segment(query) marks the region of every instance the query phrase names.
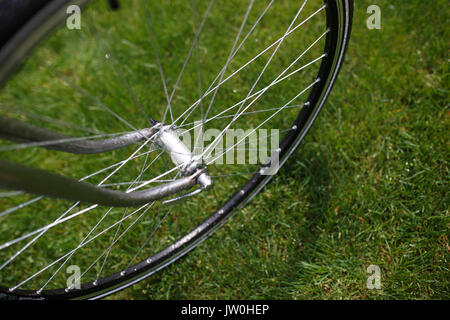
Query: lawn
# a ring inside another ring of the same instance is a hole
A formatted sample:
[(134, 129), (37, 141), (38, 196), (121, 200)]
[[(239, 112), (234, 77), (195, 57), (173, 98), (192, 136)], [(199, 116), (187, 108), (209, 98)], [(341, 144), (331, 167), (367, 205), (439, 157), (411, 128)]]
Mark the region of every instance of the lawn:
[[(266, 188), (214, 235), (184, 258), (149, 278), (109, 298), (112, 299), (448, 299), (450, 295), (449, 255), (450, 217), (448, 210), (448, 158), (449, 152), (448, 67), (449, 11), (445, 0), (423, 1), (416, 0), (378, 1), (357, 0), (355, 4), (352, 38), (340, 76), (319, 117), (300, 147)], [(127, 128), (94, 115), (100, 108), (92, 104), (90, 113), (81, 114), (54, 101), (61, 95), (75, 104), (89, 103), (87, 98), (68, 91), (50, 72), (38, 76), (39, 62), (45, 61), (51, 53), (39, 51), (36, 62), (23, 66), (32, 76), (8, 85), (0, 95), (4, 102), (20, 101), (22, 106), (33, 105), (39, 96), (48, 114), (60, 110), (63, 121), (78, 116), (77, 125), (91, 127), (101, 132), (119, 132)], [(136, 45), (139, 32), (147, 32), (145, 24), (129, 36), (130, 41), (116, 47), (118, 59), (127, 47), (137, 59), (122, 69), (144, 107), (165, 104), (165, 98), (155, 80), (160, 76), (155, 62), (137, 67), (139, 61), (148, 60), (141, 48), (151, 46), (150, 39)], [(117, 77), (107, 88), (96, 80), (102, 69), (92, 61), (86, 48), (70, 47), (70, 43), (63, 48), (79, 53), (79, 68), (71, 70), (65, 59), (55, 61), (66, 76), (87, 74), (86, 68), (93, 72), (78, 85), (91, 88), (109, 106), (133, 105), (133, 98)], [(55, 170), (80, 173), (79, 177), (96, 170), (109, 157), (83, 160), (76, 156), (64, 155), (56, 160), (54, 151), (32, 149), (4, 157), (22, 157), (22, 162)], [(182, 44), (191, 30), (177, 29), (176, 22), (166, 22), (164, 15), (153, 14), (162, 18), (155, 21), (155, 29), (163, 34), (175, 33), (175, 38), (162, 38), (161, 47), (170, 47), (170, 39), (174, 40), (173, 51), (162, 53), (172, 85), (180, 65), (173, 62), (186, 51), (175, 43)], [(87, 226), (91, 227), (103, 212), (98, 212), (73, 226), (77, 233), (57, 249), (45, 242), (33, 250), (35, 259), (44, 259), (40, 256), (43, 251), (51, 257), (76, 245)], [(368, 30), (366, 8), (373, 3), (381, 7), (381, 29)], [(185, 80), (184, 88), (177, 101), (195, 101), (197, 77)], [(188, 226), (182, 211), (191, 212), (208, 204), (206, 198), (190, 205), (177, 212), (181, 219), (175, 228), (182, 231)], [(380, 267), (381, 289), (368, 289), (369, 265)], [(112, 253), (111, 260), (117, 263), (127, 255), (126, 249), (134, 250), (142, 244), (131, 239), (125, 247)], [(35, 222), (31, 211), (24, 213), (16, 224), (41, 223), (45, 220)], [(134, 180), (140, 168), (118, 177), (113, 182)], [(135, 126), (145, 126), (145, 118), (129, 112)], [(52, 38), (48, 50), (59, 51), (61, 38)], [(145, 234), (146, 223), (137, 228), (134, 238)], [(130, 152), (118, 151), (112, 154), (117, 158), (125, 158)], [(50, 203), (44, 202), (32, 210), (48, 210)], [(252, 77), (250, 72), (238, 79), (237, 85)], [(105, 225), (122, 217), (117, 211)], [(204, 68), (213, 68), (216, 60), (210, 59)], [(108, 16), (99, 16), (100, 23), (108, 23)], [(200, 222), (205, 217), (197, 214), (193, 219)], [(219, 29), (223, 22), (218, 18), (214, 22)], [(275, 97), (268, 96), (266, 103), (273, 103)], [(160, 93), (156, 99), (147, 91)], [(167, 241), (162, 233), (160, 246)], [(217, 98), (225, 100), (229, 91)], [(207, 7), (202, 1), (200, 13)], [(2, 233), (9, 228), (4, 223)], [(67, 204), (56, 202), (55, 207)]]
[[(356, 1), (351, 44), (338, 82), (321, 115), (299, 150), (261, 195), (216, 234), (184, 259), (155, 276), (113, 297), (132, 299), (446, 299), (450, 298), (448, 182), (449, 130), (448, 90), (448, 12), (443, 1)], [(372, 4), (380, 5), (382, 15), (382, 30), (368, 30), (365, 21), (368, 16), (365, 9)], [(374, 264), (381, 268), (381, 290), (367, 288), (367, 266)]]

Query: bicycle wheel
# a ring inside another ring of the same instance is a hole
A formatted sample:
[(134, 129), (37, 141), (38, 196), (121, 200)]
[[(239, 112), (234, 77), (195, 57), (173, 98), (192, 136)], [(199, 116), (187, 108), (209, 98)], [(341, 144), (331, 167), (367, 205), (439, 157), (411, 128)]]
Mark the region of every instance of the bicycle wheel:
[[(0, 180), (1, 186), (22, 185), (18, 189), (0, 191), (0, 292), (3, 298), (59, 299), (84, 298), (100, 298), (127, 287), (147, 277), (183, 256), (207, 238), (260, 192), (303, 140), (326, 100), (337, 78), (350, 36), (353, 5), (351, 0), (263, 2), (237, 0), (224, 3), (190, 1), (164, 2), (129, 1), (121, 3), (120, 10), (111, 11), (104, 1), (75, 1), (56, 0), (44, 2), (24, 24), (5, 38), (5, 45), (0, 48), (1, 120), (11, 131), (1, 131), (0, 163), (5, 173)], [(206, 173), (215, 184), (191, 192), (192, 185), (138, 205), (112, 205), (94, 196), (71, 194), (71, 182), (57, 190), (51, 188), (44, 172), (51, 171), (66, 178), (91, 183), (93, 192), (103, 189), (128, 194), (152, 185), (160, 186), (177, 181), (187, 174), (187, 165), (162, 136), (165, 132), (178, 139), (175, 146), (184, 146), (200, 174)], [(69, 141), (96, 141), (100, 138), (114, 137), (159, 126), (158, 132), (95, 155), (81, 155), (54, 146)], [(57, 132), (64, 135), (62, 141), (39, 139), (15, 130), (24, 123), (34, 125), (32, 133)], [(40, 169), (39, 176), (30, 168), (29, 186), (13, 183), (31, 167)], [(78, 16), (77, 6), (84, 8)]]

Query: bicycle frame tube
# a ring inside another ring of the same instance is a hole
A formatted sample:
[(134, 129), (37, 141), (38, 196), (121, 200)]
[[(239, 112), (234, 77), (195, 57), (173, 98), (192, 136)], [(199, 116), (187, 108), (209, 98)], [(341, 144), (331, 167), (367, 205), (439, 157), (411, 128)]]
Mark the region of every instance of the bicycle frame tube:
[(7, 162), (0, 159), (0, 186), (8, 189), (21, 190), (27, 192), (51, 197), (62, 198), (70, 200), (92, 203), (100, 205), (121, 207), (136, 206), (140, 205), (172, 195), (180, 191), (192, 188), (197, 182), (197, 178), (205, 172), (200, 168), (192, 175), (142, 191), (124, 192), (107, 189), (95, 185), (45, 171)]
[(101, 140), (88, 140), (82, 137), (74, 137), (65, 135), (51, 131), (13, 119), (0, 116), (0, 138), (6, 139), (11, 141), (28, 143), (36, 141), (35, 145), (59, 151), (78, 154), (92, 154), (110, 151), (131, 145), (144, 139), (150, 139), (157, 131), (157, 124), (153, 127), (127, 133), (117, 137)]

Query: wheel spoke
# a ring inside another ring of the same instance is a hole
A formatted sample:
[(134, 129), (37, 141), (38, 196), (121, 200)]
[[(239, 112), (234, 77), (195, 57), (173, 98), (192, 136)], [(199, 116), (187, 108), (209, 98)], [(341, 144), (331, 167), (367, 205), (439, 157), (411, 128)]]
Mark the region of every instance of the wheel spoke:
[[(201, 33), (212, 6), (214, 2), (214, 0), (210, 0), (209, 4), (203, 16), (202, 20), (193, 40), (192, 44), (189, 50), (186, 58), (180, 71), (173, 89), (170, 95), (169, 101), (169, 105), (172, 101), (175, 93), (178, 87), (180, 81), (183, 75), (187, 65), (189, 61), (193, 51), (199, 39)], [(168, 105), (162, 122), (165, 122), (165, 120), (167, 112)], [(173, 124), (173, 120), (172, 118), (172, 122)]]
[[(300, 23), (294, 27), (286, 34), (281, 37), (263, 50), (235, 71), (230, 75), (220, 82), (214, 87), (208, 90), (204, 93), (202, 98), (204, 98), (213, 92), (217, 87), (222, 85), (237, 74), (262, 55), (276, 45), (286, 37), (292, 34), (296, 30), (307, 22), (327, 7), (324, 5)], [(189, 113), (192, 108), (196, 108), (200, 102), (200, 99), (195, 102), (189, 107), (176, 119), (175, 118), (174, 124), (175, 124), (188, 113)]]
[[(167, 87), (167, 82), (164, 73), (162, 65), (160, 59), (158, 49), (156, 36), (152, 26), (152, 23), (150, 17), (149, 11), (146, 4), (143, 6), (145, 7), (145, 11), (146, 23), (150, 34), (151, 42), (156, 61), (158, 68), (160, 74), (161, 82), (163, 86), (164, 93), (167, 101), (167, 108), (165, 112), (164, 117), (165, 119), (167, 111), (169, 111), (172, 120), (173, 122), (173, 114), (171, 104), (171, 99), (170, 99)], [(145, 0), (144, 3), (146, 3)]]
[(81, 244), (74, 249), (59, 258), (38, 271), (24, 280), (14, 287), (10, 288), (10, 291), (13, 291), (43, 272), (51, 267), (68, 256), (74, 252), (90, 243), (99, 237), (107, 232), (115, 226), (133, 215), (138, 212), (147, 207), (147, 208), (139, 217), (146, 213), (149, 208), (150, 202), (140, 207), (134, 211), (102, 231), (97, 234), (90, 239)]
[(280, 112), (287, 106), (291, 103), (308, 90), (312, 88), (316, 83), (320, 81), (320, 79), (316, 79), (315, 81), (308, 86), (293, 98), (286, 104), (275, 112), (269, 117), (255, 128), (248, 134), (240, 140), (237, 143), (230, 147), (224, 152), (210, 161), (207, 162), (208, 164), (214, 162), (220, 156), (221, 156), (233, 148), (241, 142), (245, 140), (249, 135), (253, 133), (271, 119), (277, 114)]

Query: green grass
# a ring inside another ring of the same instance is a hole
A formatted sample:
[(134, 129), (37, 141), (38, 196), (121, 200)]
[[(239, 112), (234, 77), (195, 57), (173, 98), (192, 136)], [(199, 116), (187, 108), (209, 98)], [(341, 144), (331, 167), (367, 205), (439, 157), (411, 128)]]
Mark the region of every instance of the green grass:
[[(448, 154), (449, 113), (448, 108), (448, 31), (446, 27), (449, 16), (446, 1), (403, 1), (356, 1), (351, 43), (338, 81), (320, 116), (300, 148), (264, 191), (213, 236), (184, 258), (148, 279), (110, 297), (116, 299), (445, 299), (450, 297), (449, 269)], [(91, 104), (91, 113), (81, 114), (79, 124), (91, 124), (100, 131), (113, 132), (127, 129), (96, 115), (95, 106), (84, 97), (72, 93), (56, 82), (45, 87), (52, 75), (28, 79), (43, 84), (35, 87), (27, 83), (10, 85), (5, 95), (9, 99), (15, 98), (24, 105), (31, 105), (51, 95), (62, 95), (76, 103)], [(148, 94), (148, 90), (160, 93), (158, 69), (150, 63), (147, 69), (137, 62), (149, 60), (148, 54), (138, 48), (149, 47), (149, 39), (136, 43), (146, 28), (137, 28), (130, 38), (136, 64), (130, 63), (125, 67), (127, 79), (146, 108), (165, 105), (164, 96)], [(132, 105), (132, 100), (118, 80), (108, 88), (94, 78), (103, 73), (94, 62), (79, 62), (82, 68), (71, 70), (62, 59), (62, 69), (75, 74), (74, 79), (81, 79), (108, 105), (119, 107)], [(176, 24), (163, 28), (165, 21), (162, 12), (155, 21), (156, 29), (166, 35), (161, 46), (174, 48), (163, 53), (167, 66), (168, 81), (173, 84), (186, 46), (185, 39), (191, 30), (176, 28)], [(57, 161), (47, 155), (55, 155), (48, 151), (35, 150), (21, 153), (23, 162), (62, 171), (71, 164), (67, 172), (93, 172), (103, 160), (65, 155)], [(368, 30), (365, 23), (366, 9), (371, 4), (379, 4), (382, 14), (382, 30)], [(185, 79), (183, 91), (177, 98), (178, 103), (195, 100), (197, 79), (192, 65), (192, 78)], [(381, 290), (368, 290), (366, 268), (371, 264), (381, 267)], [(123, 248), (113, 254), (117, 262), (140, 243), (131, 241)], [(48, 112), (62, 109), (66, 114), (61, 119), (74, 118), (75, 107), (71, 109), (55, 103)], [(133, 114), (130, 106), (129, 116), (140, 126), (144, 120), (139, 114)], [(128, 53), (127, 44), (116, 44), (117, 55)], [(24, 216), (21, 224), (36, 223), (29, 214)], [(94, 221), (87, 219), (79, 228), (79, 234)], [(116, 179), (132, 179), (139, 172), (131, 172)], [(78, 238), (74, 236), (62, 249), (75, 245)], [(126, 157), (129, 153), (121, 151), (113, 154), (114, 158)], [(49, 244), (39, 249), (57, 255)], [(249, 71), (243, 78), (236, 81), (249, 81), (253, 75)], [(28, 89), (37, 91), (30, 98), (22, 93)], [(145, 230), (145, 225), (132, 236), (137, 239)], [(187, 212), (198, 209), (198, 203), (186, 207)], [(210, 53), (220, 56), (221, 45), (217, 44), (216, 52)], [(82, 59), (90, 58), (89, 53), (77, 55)], [(213, 68), (215, 63), (211, 58), (206, 67)], [(225, 21), (215, 20), (216, 29)], [(99, 48), (91, 55), (103, 55)], [(60, 47), (55, 37), (54, 51)], [(194, 217), (200, 221), (205, 217), (198, 214)], [(38, 68), (29, 64), (30, 72)], [(180, 228), (186, 227), (183, 221), (178, 223)], [(87, 74), (92, 75), (87, 80), (81, 77)], [(228, 92), (219, 98), (226, 100)], [(42, 60), (49, 55), (43, 52)]]
[[(336, 87), (322, 113), (301, 148), (273, 182), (246, 208), (213, 237), (180, 262), (168, 268), (160, 274), (119, 294), (113, 298), (156, 299), (379, 299), (448, 299), (450, 294), (449, 278), (448, 149), (449, 116), (448, 105), (448, 31), (445, 26), (449, 16), (442, 1), (399, 1), (392, 4), (386, 1), (356, 1), (352, 39), (345, 64)], [(369, 31), (365, 26), (366, 8), (374, 2), (382, 8), (382, 29)], [(380, 265), (382, 290), (366, 289), (366, 268), (371, 264)]]

